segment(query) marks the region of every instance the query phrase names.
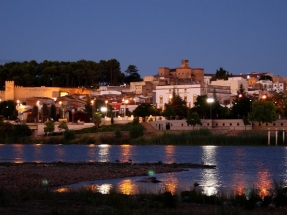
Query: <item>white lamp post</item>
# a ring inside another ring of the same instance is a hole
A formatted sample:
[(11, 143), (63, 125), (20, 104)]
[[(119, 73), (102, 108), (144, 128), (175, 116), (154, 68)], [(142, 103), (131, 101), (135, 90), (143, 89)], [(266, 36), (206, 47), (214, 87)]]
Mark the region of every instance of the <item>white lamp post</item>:
[(107, 116), (107, 109), (108, 111), (107, 107), (108, 101), (107, 100), (105, 101), (106, 105), (106, 118)]
[(214, 98), (208, 98), (207, 101), (208, 104), (209, 102), (210, 106), (210, 119), (212, 119), (212, 110), (211, 106), (214, 101)]

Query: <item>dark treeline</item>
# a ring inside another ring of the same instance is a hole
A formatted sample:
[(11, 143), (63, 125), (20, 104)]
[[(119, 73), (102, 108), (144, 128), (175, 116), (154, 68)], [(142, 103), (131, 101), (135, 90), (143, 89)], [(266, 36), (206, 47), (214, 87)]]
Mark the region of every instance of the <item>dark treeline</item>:
[(35, 60), (20, 62), (10, 62), (0, 66), (0, 86), (3, 90), (6, 81), (14, 81), (16, 86), (33, 87), (45, 86), (48, 87), (76, 87), (81, 86), (94, 88), (103, 85), (118, 85), (126, 83), (127, 84), (132, 81), (140, 81), (142, 80), (135, 65), (129, 65), (125, 72), (121, 72), (120, 64), (115, 58), (107, 61), (103, 60), (99, 62), (80, 60), (76, 62), (52, 61), (44, 61), (38, 64)]

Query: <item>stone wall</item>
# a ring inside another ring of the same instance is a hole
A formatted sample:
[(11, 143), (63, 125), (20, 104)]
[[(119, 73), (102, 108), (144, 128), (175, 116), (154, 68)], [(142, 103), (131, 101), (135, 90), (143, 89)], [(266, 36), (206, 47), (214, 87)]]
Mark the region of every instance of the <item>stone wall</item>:
[[(206, 128), (208, 129), (229, 130), (266, 130), (270, 129), (271, 131), (274, 130), (287, 130), (287, 120), (278, 120), (272, 123), (264, 123), (264, 124), (256, 122), (252, 123), (252, 127), (251, 125), (247, 125), (245, 126), (242, 119), (212, 119), (214, 120), (207, 119), (203, 119), (205, 120), (201, 120), (202, 126), (198, 125), (195, 126), (194, 129)], [(158, 117), (157, 117), (157, 121), (151, 121), (150, 123), (155, 129), (160, 130), (193, 130), (193, 126), (188, 126), (186, 122), (186, 120), (165, 120), (162, 116), (162, 120), (158, 120), (160, 118)]]

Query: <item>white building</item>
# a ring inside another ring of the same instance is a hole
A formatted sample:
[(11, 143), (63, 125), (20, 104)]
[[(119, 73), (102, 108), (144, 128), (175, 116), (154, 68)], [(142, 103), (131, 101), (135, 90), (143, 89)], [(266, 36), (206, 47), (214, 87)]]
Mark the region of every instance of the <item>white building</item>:
[(156, 86), (156, 88), (153, 92), (153, 103), (156, 104), (157, 108), (160, 109), (164, 109), (164, 105), (169, 102), (172, 97), (173, 93), (173, 91), (183, 99), (187, 102), (187, 107), (191, 108), (199, 95), (204, 95), (205, 93), (204, 89), (201, 84), (191, 84), (187, 85), (174, 85)]
[(273, 83), (273, 91), (278, 92), (276, 93), (283, 92), (284, 92), (285, 87), (285, 83), (282, 83), (277, 82)]
[(229, 77), (228, 80), (220, 80), (212, 81), (210, 85), (223, 86), (229, 86), (231, 91), (231, 94), (237, 94), (238, 89), (239, 90), (241, 83), (245, 91), (248, 91), (248, 81), (245, 79), (241, 77)]
[(272, 91), (273, 89), (273, 82), (269, 80), (261, 80), (256, 83), (260, 83), (262, 86), (262, 90), (267, 91)]

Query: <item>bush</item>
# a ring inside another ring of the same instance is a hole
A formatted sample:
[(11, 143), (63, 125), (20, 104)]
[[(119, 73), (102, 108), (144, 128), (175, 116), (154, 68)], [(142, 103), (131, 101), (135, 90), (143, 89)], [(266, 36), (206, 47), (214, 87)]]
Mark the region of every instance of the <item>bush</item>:
[(121, 131), (119, 129), (115, 131), (115, 137), (117, 138), (121, 138), (123, 136)]
[(64, 131), (63, 136), (64, 134), (64, 139), (65, 141), (69, 141), (75, 139), (76, 136), (74, 131), (72, 130), (71, 130), (68, 129)]
[(143, 130), (144, 130), (142, 126), (139, 124), (133, 124), (135, 125), (131, 126), (130, 131), (129, 129), (130, 138), (137, 138), (143, 136), (143, 132), (144, 134)]

